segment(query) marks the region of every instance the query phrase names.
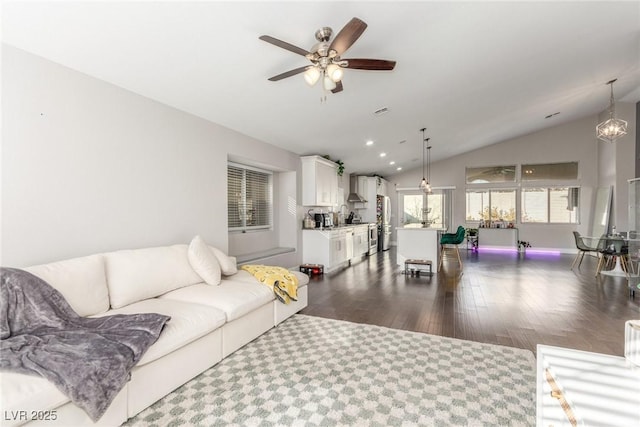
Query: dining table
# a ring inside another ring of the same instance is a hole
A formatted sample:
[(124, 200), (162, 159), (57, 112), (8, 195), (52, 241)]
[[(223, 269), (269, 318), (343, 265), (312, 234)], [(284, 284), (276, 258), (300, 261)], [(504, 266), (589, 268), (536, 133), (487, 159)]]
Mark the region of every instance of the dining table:
[(582, 236), (583, 240), (589, 240), (592, 242), (591, 247), (598, 247), (598, 244), (601, 239), (605, 239), (608, 247), (613, 240), (624, 240), (624, 246), (628, 247), (629, 266), (627, 271), (623, 270), (620, 258), (622, 257), (617, 256), (615, 264), (613, 268), (609, 270), (601, 270), (599, 273), (603, 275), (610, 276), (628, 277), (631, 275), (638, 276), (640, 273), (638, 265), (637, 265), (640, 259), (640, 238), (630, 238), (626, 235), (616, 234), (601, 236)]

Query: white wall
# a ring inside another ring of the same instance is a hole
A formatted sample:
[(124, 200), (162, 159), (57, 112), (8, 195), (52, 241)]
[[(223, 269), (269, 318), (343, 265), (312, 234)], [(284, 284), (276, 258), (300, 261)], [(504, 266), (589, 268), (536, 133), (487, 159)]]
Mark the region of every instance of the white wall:
[[(529, 241), (534, 248), (548, 248), (575, 249), (572, 231), (577, 229), (585, 234), (589, 229), (593, 189), (597, 187), (598, 182), (597, 167), (598, 144), (595, 137), (595, 129), (598, 117), (592, 116), (499, 143), (432, 164), (431, 179), (432, 186), (456, 186), (453, 221), (454, 225), (476, 226), (477, 223), (465, 223), (465, 166), (489, 166), (513, 164), (579, 161), (580, 177), (577, 184), (581, 186), (580, 214), (581, 224), (575, 225), (517, 224), (521, 240)], [(417, 187), (422, 177), (422, 166), (388, 178), (399, 187)], [(398, 210), (397, 194), (391, 194), (393, 210)], [(438, 148), (437, 141), (432, 141), (434, 153)], [(397, 226), (397, 214), (393, 226)]]
[[(296, 183), (300, 167), (297, 155), (164, 105), (9, 46), (2, 45), (2, 188), (1, 253), (2, 265), (18, 267), (105, 251), (188, 242), (196, 234), (225, 251), (230, 246), (227, 231), (226, 168), (228, 156), (253, 160), (282, 171), (280, 195), (292, 199), (298, 216)], [(291, 216), (277, 218), (278, 233), (253, 233), (254, 250), (281, 245), (280, 239), (287, 234), (287, 245), (300, 242), (299, 220)], [(299, 253), (291, 261), (292, 265), (299, 263)]]

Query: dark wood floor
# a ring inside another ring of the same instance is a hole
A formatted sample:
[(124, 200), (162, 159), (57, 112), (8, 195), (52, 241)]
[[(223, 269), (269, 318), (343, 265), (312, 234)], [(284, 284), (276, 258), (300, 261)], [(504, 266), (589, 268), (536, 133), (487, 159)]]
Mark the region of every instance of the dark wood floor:
[(303, 314), (350, 321), (527, 349), (535, 353), (537, 344), (555, 345), (620, 356), (624, 355), (624, 324), (626, 320), (640, 318), (640, 293), (636, 293), (635, 299), (630, 298), (626, 281), (617, 277), (595, 277), (596, 258), (586, 256), (580, 270), (570, 270), (573, 255), (497, 253), (461, 251), (464, 266), (461, 273), (456, 262), (445, 262), (442, 272), (432, 277), (406, 277), (396, 265), (396, 252), (394, 247), (389, 251), (379, 253), (336, 273), (313, 277), (309, 285), (309, 303)]

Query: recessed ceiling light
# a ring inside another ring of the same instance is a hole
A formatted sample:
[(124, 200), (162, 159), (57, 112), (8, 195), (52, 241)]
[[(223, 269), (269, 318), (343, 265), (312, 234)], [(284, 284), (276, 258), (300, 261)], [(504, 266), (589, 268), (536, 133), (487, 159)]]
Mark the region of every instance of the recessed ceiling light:
[(397, 170), (399, 171), (402, 170), (402, 167), (397, 167), (396, 171)]
[(366, 145), (369, 146), (373, 145), (374, 143), (375, 142), (371, 140), (367, 140), (369, 141), (366, 141)]
[(395, 163), (395, 161), (390, 161), (389, 163), (390, 165), (394, 165)]
[(385, 152), (381, 152), (383, 153), (380, 153), (380, 157), (385, 157), (387, 154)]

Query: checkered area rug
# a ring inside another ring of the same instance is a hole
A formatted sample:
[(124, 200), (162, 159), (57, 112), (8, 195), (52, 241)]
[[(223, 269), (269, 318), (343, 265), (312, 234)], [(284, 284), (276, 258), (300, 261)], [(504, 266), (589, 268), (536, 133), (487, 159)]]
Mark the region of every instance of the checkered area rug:
[(535, 424), (535, 359), (531, 351), (302, 315), (296, 315), (250, 343), (125, 423), (131, 426), (348, 426), (523, 426)]

